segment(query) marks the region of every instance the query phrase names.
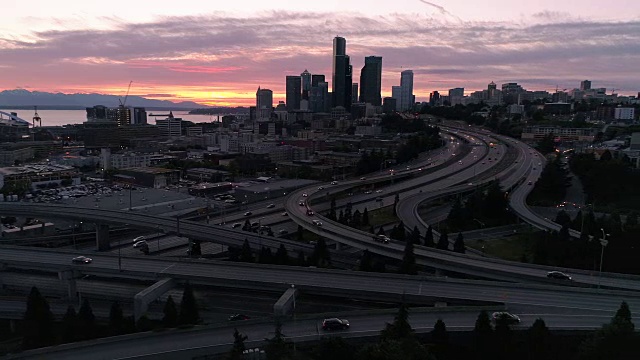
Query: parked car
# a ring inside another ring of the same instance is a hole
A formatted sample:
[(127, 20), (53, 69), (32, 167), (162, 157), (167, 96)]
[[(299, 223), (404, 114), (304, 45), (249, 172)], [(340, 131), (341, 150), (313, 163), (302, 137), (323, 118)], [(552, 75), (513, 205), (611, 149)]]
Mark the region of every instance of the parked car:
[(327, 318), (329, 319), (324, 319), (322, 323), (322, 329), (326, 331), (337, 330), (344, 330), (349, 329), (350, 325), (349, 321), (345, 319), (331, 318)]
[(77, 256), (72, 259), (72, 262), (75, 263), (88, 264), (92, 262), (92, 259), (88, 257), (82, 256)]
[(569, 275), (559, 271), (551, 271), (547, 273), (547, 277), (549, 278), (563, 280), (572, 280), (572, 277)]
[(274, 208), (275, 206), (275, 204), (271, 204), (267, 205), (267, 208)]
[(503, 321), (508, 324), (516, 324), (520, 323), (520, 319), (517, 315), (509, 313), (510, 312), (495, 312), (492, 314), (492, 318), (494, 322)]

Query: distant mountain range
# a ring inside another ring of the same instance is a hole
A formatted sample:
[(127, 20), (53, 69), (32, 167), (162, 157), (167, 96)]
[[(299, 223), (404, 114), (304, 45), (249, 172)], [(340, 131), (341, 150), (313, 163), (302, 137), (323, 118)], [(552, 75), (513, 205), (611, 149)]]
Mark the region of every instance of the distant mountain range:
[[(110, 107), (115, 107), (119, 105), (120, 96), (99, 94), (83, 94), (79, 93), (73, 94), (55, 93), (32, 91), (21, 89), (7, 90), (0, 92), (0, 108), (12, 109), (31, 108), (36, 105), (40, 109), (82, 109), (96, 105), (102, 105)], [(138, 96), (128, 96), (126, 106), (138, 107), (180, 110), (186, 110), (207, 107), (204, 105), (189, 101), (179, 102), (174, 102), (166, 100), (159, 100), (149, 99)]]

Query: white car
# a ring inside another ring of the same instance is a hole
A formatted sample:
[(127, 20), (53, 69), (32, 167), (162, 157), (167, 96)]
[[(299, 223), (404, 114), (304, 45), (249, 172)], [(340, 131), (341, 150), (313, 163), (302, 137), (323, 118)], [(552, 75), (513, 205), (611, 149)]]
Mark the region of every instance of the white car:
[(139, 248), (148, 247), (148, 242), (147, 244), (146, 240), (142, 240), (135, 243), (134, 242), (133, 248)]
[(386, 244), (390, 242), (390, 238), (385, 235), (379, 235), (375, 238), (376, 240), (377, 241)]
[(313, 220), (313, 224), (316, 226), (322, 226), (322, 222), (318, 220)]
[(332, 180), (331, 185), (336, 185), (339, 183), (337, 181), (333, 181)]

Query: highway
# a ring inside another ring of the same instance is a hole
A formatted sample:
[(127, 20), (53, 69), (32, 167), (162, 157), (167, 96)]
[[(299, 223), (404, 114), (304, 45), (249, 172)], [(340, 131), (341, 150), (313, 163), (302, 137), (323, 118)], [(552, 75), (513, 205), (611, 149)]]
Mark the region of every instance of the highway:
[[(271, 320), (264, 322), (237, 322), (222, 326), (179, 331), (173, 330), (155, 333), (145, 333), (29, 351), (19, 354), (5, 357), (9, 359), (56, 359), (75, 360), (94, 359), (98, 360), (127, 359), (168, 359), (201, 357), (228, 352), (233, 342), (233, 333), (235, 327), (249, 338), (245, 343), (248, 348), (259, 347), (264, 339), (273, 337), (274, 326)], [(349, 330), (326, 333), (320, 329), (322, 318), (302, 318), (285, 322), (282, 328), (283, 334), (291, 341), (298, 343), (318, 340), (325, 336), (338, 335), (347, 338), (352, 337), (375, 336), (384, 328), (385, 324), (394, 321), (394, 310), (377, 314), (353, 314), (345, 316), (351, 323)], [(543, 318), (550, 329), (563, 329), (592, 330), (609, 321), (614, 312), (592, 312), (576, 314), (562, 314), (534, 308), (533, 311), (518, 312), (522, 322), (512, 328), (523, 330), (529, 328), (537, 318)], [(451, 308), (440, 311), (423, 311), (419, 309), (411, 309), (409, 321), (417, 333), (430, 332), (438, 319), (442, 319), (446, 323), (447, 331), (472, 331), (474, 327), (479, 310)], [(491, 312), (491, 308), (486, 309)]]
[(539, 285), (467, 280), (359, 272), (346, 270), (334, 270), (210, 261), (188, 260), (170, 261), (166, 258), (134, 258), (126, 257), (122, 259), (122, 271), (118, 271), (118, 256), (94, 254), (92, 264), (73, 265), (70, 259), (76, 254), (72, 252), (4, 246), (0, 252), (0, 262), (9, 268), (38, 270), (54, 272), (72, 268), (86, 275), (95, 275), (100, 277), (145, 279), (150, 280), (169, 277), (182, 280), (189, 280), (196, 284), (215, 285), (232, 288), (265, 288), (275, 291), (288, 289), (292, 283), (303, 292), (312, 294), (333, 295), (350, 298), (389, 300), (398, 301), (403, 293), (409, 299), (424, 301), (443, 300), (468, 300), (486, 302), (503, 302), (512, 304), (612, 311), (625, 299), (633, 309), (640, 309), (640, 293), (610, 290), (602, 291), (591, 289), (560, 286), (562, 282), (557, 281), (553, 284)]

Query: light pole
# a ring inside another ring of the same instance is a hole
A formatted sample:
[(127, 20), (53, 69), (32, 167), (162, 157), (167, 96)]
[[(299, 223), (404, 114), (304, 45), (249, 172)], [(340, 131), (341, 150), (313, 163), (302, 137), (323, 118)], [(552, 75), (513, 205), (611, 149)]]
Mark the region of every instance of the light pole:
[(598, 289), (600, 289), (602, 275), (603, 257), (604, 253), (604, 249), (607, 245), (609, 241), (605, 238), (611, 234), (606, 234), (603, 228), (601, 228), (602, 234), (602, 238), (600, 241), (602, 247), (601, 250), (600, 266), (599, 273)]
[(297, 333), (296, 313), (296, 300), (295, 285), (293, 284), (291, 284), (291, 288), (293, 289), (293, 310), (294, 330), (293, 342), (294, 350), (294, 354), (296, 354), (296, 348), (295, 337)]

